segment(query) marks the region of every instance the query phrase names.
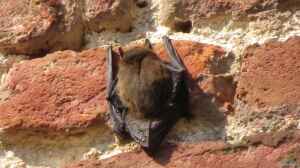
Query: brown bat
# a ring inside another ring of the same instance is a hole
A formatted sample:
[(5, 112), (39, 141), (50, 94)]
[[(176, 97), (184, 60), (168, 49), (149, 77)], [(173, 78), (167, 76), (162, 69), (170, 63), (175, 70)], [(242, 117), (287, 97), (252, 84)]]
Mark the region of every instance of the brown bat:
[[(124, 52), (120, 51), (120, 60), (118, 64), (118, 72), (113, 72), (113, 55), (117, 55), (112, 51), (112, 47), (108, 47), (108, 94), (107, 98), (110, 109), (110, 113), (113, 125), (114, 131), (122, 137), (130, 137), (137, 142), (149, 153), (153, 153), (157, 150), (163, 139), (179, 118), (184, 116), (188, 116), (188, 90), (185, 78), (185, 68), (176, 51), (173, 47), (170, 39), (167, 36), (163, 37), (164, 44), (172, 63), (162, 62), (153, 51), (150, 42), (146, 39), (144, 47), (136, 47)], [(143, 122), (146, 127), (138, 126), (134, 123), (138, 121)]]

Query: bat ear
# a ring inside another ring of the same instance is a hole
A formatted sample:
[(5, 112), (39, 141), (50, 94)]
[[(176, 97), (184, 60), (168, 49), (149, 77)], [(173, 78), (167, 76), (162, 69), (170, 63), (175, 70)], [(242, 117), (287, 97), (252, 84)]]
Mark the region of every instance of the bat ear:
[(152, 50), (152, 45), (149, 39), (145, 39), (145, 40), (144, 44), (145, 48)]
[(118, 47), (119, 54), (121, 59), (125, 58), (124, 57), (124, 52), (122, 48), (120, 47)]

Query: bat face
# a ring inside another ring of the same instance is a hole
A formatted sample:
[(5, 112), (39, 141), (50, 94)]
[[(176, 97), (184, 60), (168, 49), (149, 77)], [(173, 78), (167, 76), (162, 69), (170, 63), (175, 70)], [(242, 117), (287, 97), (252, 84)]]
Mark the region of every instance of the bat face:
[(144, 148), (147, 153), (152, 154), (157, 151), (159, 146), (166, 135), (177, 121), (179, 119), (184, 116), (187, 116), (188, 90), (184, 79), (185, 69), (176, 51), (173, 47), (170, 40), (166, 37), (163, 37), (165, 47), (170, 57), (171, 63), (162, 62), (151, 49), (150, 43), (144, 47), (133, 48), (123, 53), (118, 64), (118, 71), (114, 77), (112, 62), (113, 52), (111, 46), (108, 50), (108, 94), (107, 98), (110, 109), (110, 114), (114, 132), (123, 137), (130, 137)]

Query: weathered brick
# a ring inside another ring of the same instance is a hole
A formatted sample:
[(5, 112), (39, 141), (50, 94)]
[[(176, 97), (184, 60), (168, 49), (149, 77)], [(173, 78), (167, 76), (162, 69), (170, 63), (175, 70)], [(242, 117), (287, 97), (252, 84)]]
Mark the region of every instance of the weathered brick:
[(71, 51), (57, 52), (49, 55), (43, 58), (26, 61), (16, 65), (10, 70), (7, 85), (10, 95), (7, 100), (1, 103), (0, 107), (1, 111), (0, 120), (0, 124), (2, 128), (6, 128), (10, 130), (19, 129), (40, 130), (45, 131), (68, 130), (84, 128), (94, 123), (95, 121), (104, 119), (102, 115), (106, 111), (105, 106), (105, 81), (104, 77), (105, 71), (105, 49), (96, 49), (78, 53)]
[(57, 50), (68, 49), (78, 49), (81, 47), (83, 31), (83, 26), (80, 18), (80, 13), (78, 13), (79, 5), (76, 1), (52, 0), (43, 1), (37, 0), (33, 1), (27, 0), (13, 1), (15, 0), (0, 0), (0, 33), (1, 31), (0, 40), (0, 51), (5, 53), (26, 54), (39, 54)]
[(22, 0), (18, 1), (10, 0), (0, 0), (0, 52), (11, 54), (20, 54), (37, 55), (46, 54), (54, 51), (67, 49), (78, 50), (82, 47), (84, 30), (93, 31), (113, 30), (125, 32), (130, 31), (134, 19), (133, 12), (135, 6), (132, 0), (63, 0)]
[(89, 29), (93, 31), (113, 30), (117, 31), (126, 32), (130, 31), (132, 28), (132, 24), (134, 20), (134, 9), (135, 5), (133, 1), (134, 0), (86, 0), (86, 2), (84, 17), (88, 26), (88, 30)]
[(300, 37), (294, 37), (284, 42), (271, 42), (261, 45), (255, 45), (247, 48), (244, 54), (238, 85), (237, 86), (236, 103), (238, 107), (237, 112), (266, 112), (264, 111), (274, 112), (274, 110), (278, 112), (284, 112), (284, 114), (295, 114), (299, 117), (300, 93), (300, 41)]
[[(45, 57), (26, 61), (14, 65), (8, 74), (7, 89), (10, 94), (7, 99), (0, 104), (0, 127), (7, 131), (18, 130), (36, 130), (48, 132), (54, 131), (75, 130), (83, 129), (97, 122), (105, 122), (104, 117), (107, 111), (105, 97), (106, 60), (105, 57), (106, 53), (103, 47), (96, 49), (92, 49), (79, 53), (71, 51), (56, 52)], [(197, 113), (207, 108), (207, 105), (202, 101), (206, 90), (202, 91), (197, 75), (204, 73), (213, 75), (217, 68), (211, 65), (216, 60), (222, 60), (225, 53), (223, 49), (216, 46), (187, 41), (174, 41), (174, 46), (178, 51), (189, 73), (189, 80), (191, 108), (192, 112)], [(231, 102), (231, 96), (226, 93), (222, 96), (221, 92), (227, 92), (217, 86), (217, 89), (208, 89), (209, 94), (213, 95), (221, 102), (227, 101)], [(162, 59), (166, 60), (167, 56), (162, 44), (161, 43), (154, 46), (154, 50)], [(215, 86), (216, 82), (223, 80), (213, 80), (219, 78), (212, 78), (205, 84)], [(228, 85), (229, 89), (232, 86)]]
[(153, 158), (150, 157), (142, 151), (137, 151), (121, 154), (105, 160), (87, 160), (72, 164), (65, 168), (124, 168), (128, 167), (135, 168), (143, 167), (144, 168), (172, 168), (176, 167), (185, 168), (228, 168), (269, 168), (296, 167), (300, 165), (300, 160), (299, 156), (300, 148), (300, 136), (299, 132), (295, 132), (286, 137), (277, 148), (270, 147), (259, 144), (255, 146), (246, 146), (234, 147), (221, 142), (204, 142), (196, 144), (173, 145), (166, 145), (162, 147), (162, 151)]
[(160, 21), (162, 24), (170, 27), (177, 31), (185, 31), (186, 26), (191, 25), (189, 21), (193, 23), (193, 25), (200, 24), (205, 24), (205, 20), (203, 23), (199, 20), (203, 19), (227, 15), (238, 16), (244, 16), (256, 14), (260, 12), (277, 9), (281, 9), (280, 10), (291, 7), (300, 6), (300, 3), (292, 0), (281, 1), (279, 0), (238, 0), (240, 1), (232, 0), (176, 0), (178, 1), (170, 0), (164, 0), (160, 5)]

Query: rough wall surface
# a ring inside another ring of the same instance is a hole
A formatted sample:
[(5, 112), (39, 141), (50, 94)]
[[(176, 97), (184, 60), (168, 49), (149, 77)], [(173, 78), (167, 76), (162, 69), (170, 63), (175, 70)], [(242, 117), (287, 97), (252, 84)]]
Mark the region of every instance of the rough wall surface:
[[(160, 0), (60, 0), (0, 0), (0, 125), (0, 167), (24, 168), (51, 167), (85, 168), (100, 167), (114, 168), (123, 167), (153, 167), (256, 168), (279, 168), (300, 167), (300, 84), (300, 1), (296, 0)], [(180, 120), (168, 135), (159, 153), (152, 157), (148, 156), (133, 142), (117, 142), (112, 132), (105, 99), (106, 87), (106, 45), (114, 44), (116, 52), (119, 45), (125, 48), (134, 45), (140, 45), (144, 38), (148, 38), (154, 45), (154, 51), (162, 59), (167, 61), (166, 52), (161, 42), (162, 35), (169, 36), (188, 70), (189, 104), (193, 117), (190, 121)]]
[(19, 1), (9, 0), (1, 0), (0, 3), (1, 8), (0, 28), (1, 32), (0, 39), (0, 51), (7, 53), (36, 55), (41, 56), (54, 51), (68, 49), (79, 50), (82, 46), (84, 42), (83, 37), (84, 37), (85, 29), (95, 31), (102, 31), (106, 29), (125, 32), (130, 30), (133, 16), (133, 4), (132, 0), (88, 0), (84, 1), (78, 0), (23, 0)]
[(199, 144), (193, 144), (165, 145), (160, 153), (155, 157), (151, 158), (141, 151), (129, 152), (107, 159), (101, 161), (93, 160), (82, 161), (78, 163), (65, 167), (67, 168), (123, 168), (130, 167), (137, 168), (141, 167), (150, 168), (161, 168), (165, 167), (172, 168), (188, 167), (199, 168), (230, 168), (234, 167), (243, 168), (253, 167), (258, 168), (274, 167), (272, 168), (293, 167), (298, 167), (300, 163), (299, 161), (300, 157), (299, 144), (299, 132), (288, 136), (288, 140), (285, 141), (283, 145), (279, 145), (274, 148), (269, 146), (259, 145), (251, 147), (231, 147), (221, 142), (203, 142)]

